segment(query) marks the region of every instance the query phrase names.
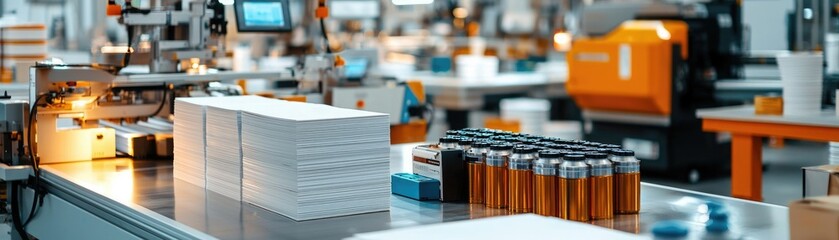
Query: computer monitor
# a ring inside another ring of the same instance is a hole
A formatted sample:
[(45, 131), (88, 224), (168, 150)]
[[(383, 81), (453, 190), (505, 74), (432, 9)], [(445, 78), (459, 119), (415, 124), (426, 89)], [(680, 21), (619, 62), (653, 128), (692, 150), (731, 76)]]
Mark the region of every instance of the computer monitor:
[(362, 80), (366, 75), (368, 70), (369, 60), (365, 58), (345, 58), (344, 74), (348, 81), (353, 82), (353, 81), (358, 82)]
[(237, 0), (234, 4), (238, 32), (286, 32), (291, 31), (292, 27), (289, 11), (289, 0)]

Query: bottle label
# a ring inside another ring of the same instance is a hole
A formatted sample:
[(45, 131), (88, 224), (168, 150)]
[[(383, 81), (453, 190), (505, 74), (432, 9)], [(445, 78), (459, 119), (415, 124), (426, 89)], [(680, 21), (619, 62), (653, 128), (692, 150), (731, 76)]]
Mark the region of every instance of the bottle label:
[(509, 167), (510, 169), (519, 170), (531, 170), (532, 166), (533, 165), (529, 162), (514, 162), (516, 161), (509, 163)]
[(490, 166), (496, 166), (496, 167), (500, 166), (504, 166), (507, 161), (509, 157), (505, 155), (488, 155), (486, 160), (486, 164)]

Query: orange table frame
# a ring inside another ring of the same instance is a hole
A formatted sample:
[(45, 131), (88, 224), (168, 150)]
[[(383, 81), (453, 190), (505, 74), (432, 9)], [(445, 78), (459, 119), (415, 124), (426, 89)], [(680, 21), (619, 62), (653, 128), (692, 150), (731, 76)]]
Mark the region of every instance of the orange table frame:
[(730, 132), (732, 136), (731, 142), (732, 152), (731, 160), (732, 182), (731, 195), (734, 197), (758, 201), (762, 201), (762, 137), (778, 137), (816, 141), (839, 141), (839, 128), (835, 127), (804, 125), (785, 123), (775, 123), (735, 120), (726, 120), (707, 118), (703, 118), (703, 130), (713, 132)]

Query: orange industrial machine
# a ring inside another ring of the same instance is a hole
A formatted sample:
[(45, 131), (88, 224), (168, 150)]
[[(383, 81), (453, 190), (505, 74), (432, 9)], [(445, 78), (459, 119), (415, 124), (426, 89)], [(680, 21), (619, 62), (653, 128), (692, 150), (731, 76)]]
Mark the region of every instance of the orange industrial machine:
[[(569, 77), (566, 90), (582, 110), (586, 126), (585, 139), (594, 141), (620, 144), (635, 151), (645, 171), (656, 171), (696, 181), (700, 170), (725, 170), (728, 166), (728, 143), (720, 142), (715, 135), (702, 133), (701, 123), (695, 116), (695, 109), (721, 105), (714, 97), (713, 81), (722, 78), (736, 78), (742, 67), (732, 60), (738, 58), (742, 40), (739, 16), (739, 5), (734, 2), (717, 1), (706, 4), (709, 10), (706, 15), (685, 16), (681, 15), (636, 17), (643, 20), (626, 20), (604, 36), (576, 39), (568, 55)], [(728, 22), (716, 21), (725, 18)]]
[(602, 38), (584, 39), (575, 42), (569, 54), (569, 80), (566, 88), (579, 106), (584, 109), (594, 109), (607, 111), (630, 112), (659, 116), (671, 115), (672, 102), (671, 95), (674, 62), (680, 62), (688, 58), (687, 45), (687, 24), (680, 21), (627, 21), (610, 34)]

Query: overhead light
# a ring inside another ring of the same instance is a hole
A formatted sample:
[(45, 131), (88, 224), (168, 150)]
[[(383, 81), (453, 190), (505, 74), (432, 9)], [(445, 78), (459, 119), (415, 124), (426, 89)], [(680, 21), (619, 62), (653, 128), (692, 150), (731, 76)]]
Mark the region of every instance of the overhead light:
[(468, 11), (464, 8), (460, 7), (453, 9), (453, 15), (455, 18), (459, 18), (462, 19), (467, 17), (468, 15)]
[(224, 5), (230, 5), (234, 4), (235, 0), (219, 0), (220, 3)]
[(434, 2), (434, 0), (391, 0), (391, 2), (395, 5), (415, 5), (430, 4)]
[(560, 51), (569, 51), (571, 48), (572, 40), (573, 36), (570, 33), (566, 32), (556, 32), (553, 37), (555, 50)]
[(103, 46), (100, 48), (100, 52), (103, 53), (119, 53), (134, 52), (134, 49), (130, 47), (126, 46)]

